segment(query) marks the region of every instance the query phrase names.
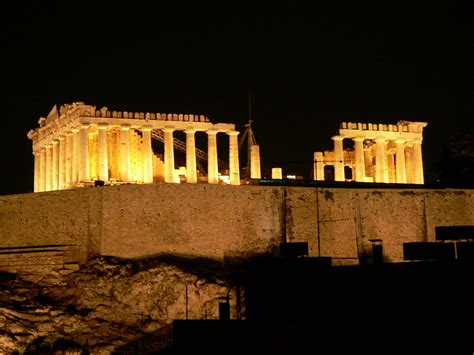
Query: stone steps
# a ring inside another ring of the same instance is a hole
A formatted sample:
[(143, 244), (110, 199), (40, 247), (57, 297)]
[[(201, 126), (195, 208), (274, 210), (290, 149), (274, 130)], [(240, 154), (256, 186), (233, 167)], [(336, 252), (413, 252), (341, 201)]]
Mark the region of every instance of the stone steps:
[(70, 270), (77, 270), (79, 265), (74, 256), (76, 246), (70, 245), (46, 245), (42, 246), (8, 247), (0, 248), (0, 271), (20, 273), (46, 273), (55, 270), (67, 269)]

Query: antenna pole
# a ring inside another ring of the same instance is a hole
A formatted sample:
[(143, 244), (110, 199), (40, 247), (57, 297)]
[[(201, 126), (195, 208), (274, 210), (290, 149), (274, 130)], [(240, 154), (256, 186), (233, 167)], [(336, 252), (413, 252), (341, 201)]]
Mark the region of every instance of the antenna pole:
[(248, 109), (249, 113), (248, 111), (249, 122), (249, 124), (252, 118), (251, 111), (251, 93), (249, 89), (248, 102)]
[(252, 116), (251, 98), (251, 94), (249, 89), (249, 98), (248, 96), (249, 102), (249, 114), (248, 112), (249, 120), (247, 125), (246, 125), (248, 133), (248, 137), (249, 153), (250, 151), (250, 146), (256, 144), (256, 141), (251, 127), (252, 121), (253, 123)]

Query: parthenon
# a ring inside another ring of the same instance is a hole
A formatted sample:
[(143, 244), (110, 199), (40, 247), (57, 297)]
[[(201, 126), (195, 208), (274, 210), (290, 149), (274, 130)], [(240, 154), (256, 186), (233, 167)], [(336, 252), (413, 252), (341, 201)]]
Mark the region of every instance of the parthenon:
[[(427, 126), (426, 122), (399, 121), (396, 125), (390, 124), (357, 123), (347, 122), (341, 123), (338, 135), (333, 136), (334, 151), (314, 152), (314, 180), (327, 180), (332, 178), (336, 181), (348, 181), (365, 182), (411, 184), (423, 184), (424, 180), (421, 145), (423, 137), (423, 128)], [(352, 139), (354, 143), (353, 149), (344, 149), (343, 139)], [(333, 177), (332, 172), (325, 167), (334, 167)]]
[[(240, 185), (238, 142), (238, 133), (234, 124), (222, 123), (212, 124), (208, 118), (202, 115), (184, 114), (170, 114), (109, 111), (106, 106), (97, 111), (96, 107), (79, 102), (62, 105), (59, 109), (55, 105), (46, 118), (39, 118), (39, 127), (28, 131), (28, 137), (33, 141), (34, 167), (34, 191), (38, 192), (67, 189), (91, 185), (99, 181), (105, 184), (134, 183), (152, 183), (160, 173), (164, 182), (171, 183), (179, 183), (183, 174), (175, 168), (174, 153), (175, 141), (173, 135), (173, 131), (183, 131), (186, 135), (186, 163), (184, 178), (187, 183), (198, 183), (196, 153), (206, 154), (195, 147), (195, 133), (200, 131), (207, 133), (207, 182), (211, 184), (219, 184), (219, 163), (217, 147), (217, 133), (227, 133), (229, 140), (229, 184)], [(151, 139), (159, 137), (164, 141), (163, 161), (153, 152)]]

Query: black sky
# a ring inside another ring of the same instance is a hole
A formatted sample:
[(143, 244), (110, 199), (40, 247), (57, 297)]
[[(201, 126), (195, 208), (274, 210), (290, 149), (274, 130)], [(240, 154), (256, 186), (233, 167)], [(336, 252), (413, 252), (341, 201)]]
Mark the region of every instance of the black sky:
[(1, 194), (32, 192), (33, 160), (30, 141), (25, 137), (28, 130), (37, 126), (38, 117), (47, 115), (53, 105), (79, 101), (113, 110), (190, 113), (206, 114), (213, 122), (234, 122), (241, 131), (248, 118), (248, 96), (251, 92), (254, 131), (261, 148), (264, 167), (283, 166), (284, 172), (310, 176), (312, 152), (330, 148), (332, 137), (341, 121), (395, 123), (399, 120), (427, 121), (423, 151), (427, 181), (434, 181), (436, 163), (448, 138), (460, 133), (473, 132), (474, 32), (468, 2), (419, 3), (387, 2), (365, 5), (359, 2), (334, 5), (298, 2), (273, 3), (261, 5), (230, 1), (217, 3), (153, 2), (117, 2), (107, 1), (51, 2), (17, 2), (4, 12), (5, 35), (3, 56), (7, 112), (3, 119)]

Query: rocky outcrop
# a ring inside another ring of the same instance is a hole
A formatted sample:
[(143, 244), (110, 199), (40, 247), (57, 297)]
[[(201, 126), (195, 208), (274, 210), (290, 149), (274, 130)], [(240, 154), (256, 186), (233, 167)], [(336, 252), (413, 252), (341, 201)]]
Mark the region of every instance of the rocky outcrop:
[(173, 319), (206, 319), (218, 318), (218, 303), (229, 294), (231, 298), (231, 309), (235, 310), (234, 292), (229, 292), (229, 286), (218, 269), (208, 268), (211, 264), (172, 258), (162, 258), (135, 260), (128, 260), (102, 257), (84, 265), (77, 271), (69, 273), (65, 270), (53, 271), (46, 275), (27, 275), (1, 274), (2, 280), (0, 287), (0, 353), (28, 352), (33, 353), (43, 351), (85, 349), (92, 353), (110, 352), (145, 335), (156, 331), (171, 323)]

